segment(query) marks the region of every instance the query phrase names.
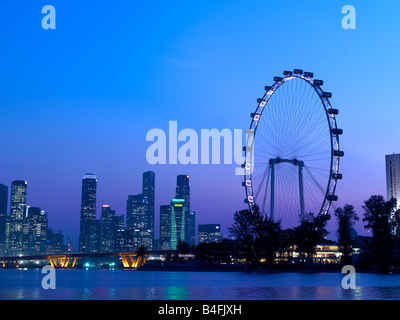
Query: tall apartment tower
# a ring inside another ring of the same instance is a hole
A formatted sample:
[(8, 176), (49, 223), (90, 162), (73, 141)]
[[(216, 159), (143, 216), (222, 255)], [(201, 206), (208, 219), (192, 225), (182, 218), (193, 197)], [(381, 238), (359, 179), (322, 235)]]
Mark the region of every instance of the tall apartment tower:
[(185, 223), (185, 241), (190, 245), (195, 245), (195, 214), (191, 212), (190, 199), (189, 175), (178, 175), (177, 178), (176, 194), (175, 199), (184, 199), (184, 209), (185, 215), (184, 219)]
[(151, 238), (153, 242), (154, 240), (154, 227), (155, 205), (155, 173), (151, 171), (148, 171), (143, 173), (142, 189), (142, 193), (147, 204), (146, 213), (148, 224), (147, 226), (150, 231), (151, 229)]
[(93, 251), (91, 242), (92, 240), (91, 234), (96, 228), (96, 198), (97, 180), (95, 174), (88, 173), (83, 176), (82, 182), (81, 210), (80, 221), (79, 248), (79, 252), (88, 253)]
[(10, 227), (8, 239), (8, 244), (11, 255), (17, 255), (22, 254), (22, 237), (24, 216), (26, 215), (26, 208), (27, 186), (27, 181), (13, 180), (11, 187), (11, 198), (10, 221)]
[(393, 198), (397, 201), (397, 205), (396, 210), (400, 208), (400, 154), (394, 154), (394, 153), (390, 155), (386, 155), (385, 159), (386, 161), (386, 172), (387, 194), (387, 200)]

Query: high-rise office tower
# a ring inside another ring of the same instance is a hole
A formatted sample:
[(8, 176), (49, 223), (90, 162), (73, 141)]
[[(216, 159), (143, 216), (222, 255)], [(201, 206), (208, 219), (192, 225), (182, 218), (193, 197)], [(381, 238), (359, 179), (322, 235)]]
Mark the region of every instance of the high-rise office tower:
[(26, 216), (23, 221), (22, 242), (22, 246), (24, 255), (34, 255), (43, 254), (47, 253), (47, 236), (48, 220), (46, 212), (37, 207), (31, 207), (27, 206), (27, 212)]
[(147, 250), (152, 250), (152, 230), (150, 226), (150, 222), (148, 218), (148, 203), (146, 198), (144, 194), (139, 194), (137, 195), (132, 195), (128, 196), (127, 205), (127, 222), (126, 226), (128, 230), (133, 230), (134, 244), (138, 249), (141, 245), (145, 246)]
[(80, 221), (79, 248), (79, 252), (92, 252), (93, 248), (93, 236), (89, 233), (97, 228), (96, 223), (96, 198), (97, 180), (95, 174), (88, 173), (84, 175), (82, 182), (81, 210)]
[(396, 210), (400, 208), (400, 154), (394, 154), (394, 153), (390, 155), (386, 155), (385, 159), (386, 161), (386, 173), (387, 195), (387, 200), (393, 198), (397, 201), (397, 205)]
[(87, 248), (87, 252), (95, 253), (101, 251), (101, 245), (100, 241), (101, 235), (101, 219), (97, 219), (89, 223), (89, 239)]
[(160, 249), (163, 250), (169, 250), (171, 247), (171, 206), (169, 205), (161, 205), (160, 208)]
[(148, 229), (149, 227), (147, 216), (148, 209), (148, 205), (145, 198), (143, 194), (136, 195), (128, 195), (127, 206), (126, 225), (127, 229), (144, 228)]
[(172, 199), (170, 207), (170, 233), (171, 237), (170, 241), (172, 250), (176, 250), (179, 240), (187, 242), (186, 236), (187, 234), (186, 229), (187, 225), (186, 218), (186, 211), (185, 200), (181, 199)]
[(112, 252), (113, 250), (114, 242), (116, 227), (115, 211), (111, 209), (109, 205), (102, 205), (101, 224), (101, 234), (100, 241), (101, 247), (100, 252)]
[(73, 248), (68, 246), (69, 245), (64, 245), (64, 236), (61, 231), (54, 232), (51, 228), (48, 228), (46, 237), (47, 239), (47, 247), (46, 245), (47, 252), (45, 253), (52, 254), (58, 254), (69, 253), (74, 252)]
[(120, 230), (124, 230), (125, 228), (125, 219), (124, 215), (119, 215), (121, 216), (115, 216), (115, 222), (114, 227), (115, 225), (115, 231)]
[(22, 254), (22, 231), (24, 217), (26, 214), (26, 208), (27, 186), (27, 181), (16, 180), (12, 182), (11, 189), (11, 199), (10, 222), (10, 227), (8, 239), (8, 244), (11, 255), (15, 255)]
[(4, 254), (6, 247), (6, 226), (7, 217), (8, 195), (8, 188), (5, 184), (0, 184), (0, 256)]
[(187, 175), (178, 175), (177, 177), (176, 194), (175, 199), (184, 199), (185, 201), (185, 205), (184, 203), (187, 212), (190, 212), (190, 195), (189, 176)]
[(155, 173), (151, 171), (148, 171), (143, 173), (142, 189), (142, 193), (147, 204), (146, 214), (148, 222), (148, 228), (151, 232), (151, 237), (153, 241), (154, 239), (154, 221), (155, 209), (154, 211), (155, 205)]
[(178, 175), (177, 178), (176, 194), (175, 199), (181, 199), (185, 200), (184, 204), (185, 210), (185, 241), (190, 245), (195, 245), (195, 214), (191, 212), (191, 207), (190, 203), (191, 201), (190, 192), (189, 179), (189, 175)]

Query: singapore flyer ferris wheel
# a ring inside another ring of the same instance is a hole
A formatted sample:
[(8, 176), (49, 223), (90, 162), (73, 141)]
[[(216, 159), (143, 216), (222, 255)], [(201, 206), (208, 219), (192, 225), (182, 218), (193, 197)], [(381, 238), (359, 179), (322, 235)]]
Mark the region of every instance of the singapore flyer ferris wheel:
[(280, 221), (283, 227), (293, 227), (303, 221), (308, 213), (316, 215), (327, 214), (332, 202), (339, 199), (335, 193), (337, 181), (343, 178), (339, 171), (339, 161), (344, 154), (339, 145), (339, 136), (343, 133), (343, 129), (338, 129), (337, 122), (338, 109), (333, 109), (329, 100), (333, 94), (322, 89), (323, 81), (315, 79), (313, 73), (297, 69), (293, 71), (284, 71), (283, 77), (274, 77), (272, 86), (265, 86), (265, 93), (262, 98), (257, 99), (258, 104), (255, 111), (251, 116), (250, 130), (254, 133), (252, 147), (247, 145), (244, 149), (246, 156), (243, 185), (246, 192), (246, 201), (252, 211), (256, 204), (263, 215), (268, 217), (270, 221)]

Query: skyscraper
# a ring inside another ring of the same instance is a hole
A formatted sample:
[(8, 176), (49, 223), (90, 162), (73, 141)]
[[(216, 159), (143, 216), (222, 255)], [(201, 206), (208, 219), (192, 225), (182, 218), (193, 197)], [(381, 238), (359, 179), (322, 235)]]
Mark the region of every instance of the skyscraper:
[(185, 200), (181, 199), (172, 199), (170, 207), (170, 241), (172, 250), (176, 250), (179, 240), (187, 242), (186, 236), (187, 234), (186, 229), (187, 225), (186, 220), (186, 211)]
[(187, 212), (190, 212), (190, 192), (189, 179), (189, 175), (178, 175), (177, 177), (176, 194), (175, 199), (184, 199), (185, 201), (185, 207)]
[(147, 217), (148, 209), (148, 205), (145, 198), (143, 194), (136, 195), (128, 195), (127, 206), (126, 225), (127, 229), (144, 228), (148, 229), (149, 225)]
[(24, 218), (23, 224), (22, 239), (22, 246), (24, 255), (32, 255), (45, 254), (47, 250), (47, 242), (46, 244), (47, 236), (48, 220), (46, 212), (37, 207), (31, 207), (27, 206), (27, 214)]
[(6, 224), (7, 217), (8, 195), (8, 188), (5, 184), (0, 184), (0, 257), (4, 253), (6, 246)]
[(101, 224), (101, 235), (100, 239), (101, 247), (100, 252), (112, 252), (113, 250), (115, 236), (116, 226), (115, 211), (111, 209), (109, 205), (102, 205)]
[(154, 239), (154, 221), (155, 209), (154, 211), (155, 203), (155, 173), (151, 171), (148, 171), (143, 173), (142, 189), (142, 193), (147, 204), (146, 213), (147, 218), (148, 222), (147, 228), (151, 231), (151, 237), (153, 241)]
[(394, 153), (390, 155), (386, 155), (385, 159), (386, 161), (386, 173), (387, 195), (387, 200), (393, 198), (397, 201), (397, 205), (396, 209), (400, 209), (400, 154), (394, 154)]
[(8, 241), (9, 248), (11, 255), (15, 255), (22, 254), (22, 229), (24, 217), (26, 214), (26, 208), (27, 186), (27, 181), (13, 180), (11, 187), (11, 199), (10, 222), (10, 227)]
[(152, 235), (152, 230), (150, 226), (151, 221), (149, 221), (148, 212), (148, 202), (144, 194), (140, 194), (136, 195), (132, 195), (128, 196), (127, 205), (127, 230), (133, 230), (134, 244), (138, 249), (141, 245), (145, 246), (147, 250), (152, 250), (152, 244), (153, 240)]
[(79, 252), (92, 252), (92, 248), (91, 239), (92, 238), (90, 232), (96, 229), (96, 196), (97, 180), (95, 174), (88, 173), (83, 176), (82, 182), (81, 210), (80, 221), (79, 248)]
[(171, 206), (169, 205), (161, 205), (160, 208), (160, 249), (163, 250), (169, 250), (171, 247), (171, 216)]
[(177, 178), (176, 194), (175, 199), (184, 199), (185, 215), (184, 219), (185, 223), (185, 241), (190, 245), (195, 245), (195, 226), (194, 228), (195, 220), (195, 214), (191, 212), (191, 204), (190, 206), (191, 201), (190, 192), (189, 179), (189, 175), (178, 175)]

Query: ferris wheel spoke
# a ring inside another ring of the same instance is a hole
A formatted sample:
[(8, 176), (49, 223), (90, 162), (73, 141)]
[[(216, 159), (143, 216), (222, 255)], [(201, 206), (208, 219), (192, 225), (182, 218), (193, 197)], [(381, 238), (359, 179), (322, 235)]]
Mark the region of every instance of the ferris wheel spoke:
[[(333, 159), (333, 146), (339, 151), (339, 144), (338, 135), (332, 135), (331, 128), (337, 128), (336, 117), (329, 116), (327, 110), (331, 107), (326, 94), (317, 86), (321, 85), (299, 73), (291, 74), (287, 75), (273, 85), (273, 91), (265, 94), (265, 105), (257, 107), (258, 119), (254, 119), (251, 126), (255, 130), (254, 147), (253, 171), (249, 177), (251, 184), (249, 191), (263, 214), (273, 216), (275, 221), (279, 220), (289, 226), (299, 222), (299, 217), (307, 211), (319, 214), (328, 209), (333, 198), (328, 201), (327, 195), (333, 194), (337, 182), (331, 178), (332, 172), (337, 172), (339, 159)], [(301, 194), (305, 205), (301, 207)]]

